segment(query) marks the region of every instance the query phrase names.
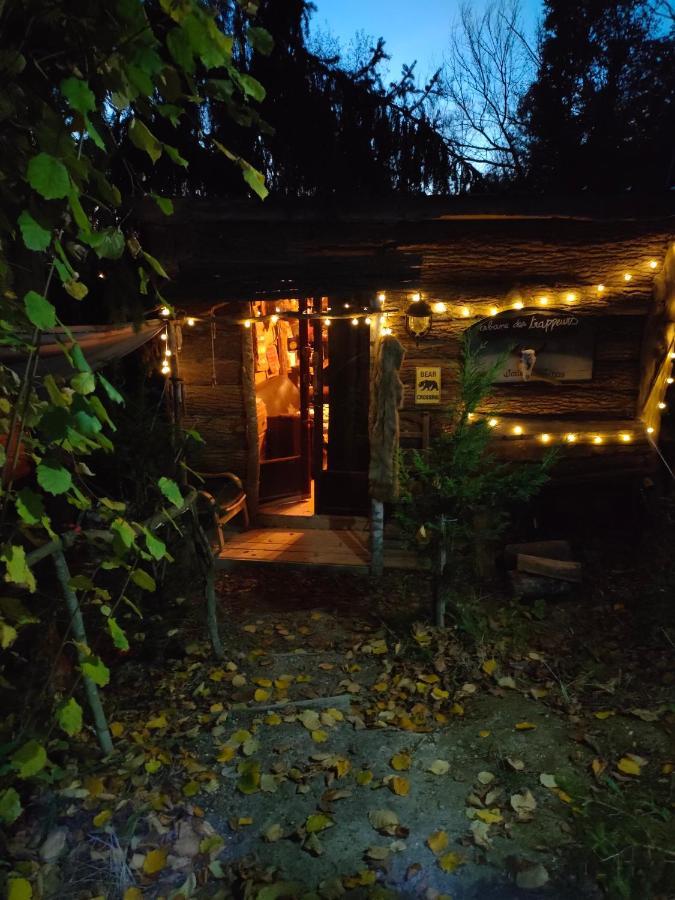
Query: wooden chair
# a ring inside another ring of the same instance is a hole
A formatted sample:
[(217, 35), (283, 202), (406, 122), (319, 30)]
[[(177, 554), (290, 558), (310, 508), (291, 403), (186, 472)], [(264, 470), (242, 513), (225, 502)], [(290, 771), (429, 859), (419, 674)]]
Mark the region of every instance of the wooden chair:
[(207, 483), (214, 482), (213, 490), (201, 489), (200, 493), (209, 503), (220, 550), (224, 549), (226, 543), (224, 538), (223, 527), (238, 515), (242, 514), (244, 530), (249, 528), (249, 516), (247, 504), (247, 497), (242, 482), (238, 476), (230, 472), (221, 473), (198, 473)]

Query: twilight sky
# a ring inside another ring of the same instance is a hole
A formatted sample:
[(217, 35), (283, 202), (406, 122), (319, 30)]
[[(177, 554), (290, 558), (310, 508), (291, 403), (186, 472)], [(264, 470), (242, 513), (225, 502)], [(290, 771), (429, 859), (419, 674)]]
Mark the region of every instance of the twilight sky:
[[(391, 56), (390, 68), (392, 77), (399, 75), (402, 63), (418, 59), (417, 71), (420, 76), (428, 76), (442, 61), (452, 22), (458, 18), (461, 0), (313, 0), (318, 10), (311, 19), (312, 30), (331, 33), (346, 47), (357, 31), (362, 31), (375, 38), (382, 36), (386, 42), (386, 50)], [(533, 34), (542, 9), (542, 0), (521, 0), (522, 15), (529, 35)], [(472, 6), (483, 6), (472, 0)]]

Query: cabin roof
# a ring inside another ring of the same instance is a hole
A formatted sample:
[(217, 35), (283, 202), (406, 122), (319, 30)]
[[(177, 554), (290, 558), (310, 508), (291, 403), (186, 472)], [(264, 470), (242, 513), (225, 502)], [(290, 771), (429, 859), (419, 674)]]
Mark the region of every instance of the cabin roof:
[[(342, 206), (330, 203), (302, 202), (233, 203), (225, 200), (177, 200), (173, 217), (164, 217), (152, 203), (140, 208), (141, 230), (149, 250), (159, 256), (173, 279), (165, 292), (168, 298), (195, 312), (224, 301), (303, 296), (365, 297), (379, 290), (403, 292), (418, 289), (443, 299), (452, 297), (468, 302), (481, 296), (500, 297), (517, 291), (575, 289), (606, 281), (612, 288), (605, 301), (619, 293), (633, 301), (650, 296), (653, 274), (645, 269), (646, 259), (661, 261), (675, 233), (675, 195), (628, 195), (552, 197), (508, 195), (410, 199)], [(630, 284), (621, 283), (619, 274), (627, 269), (636, 273)]]

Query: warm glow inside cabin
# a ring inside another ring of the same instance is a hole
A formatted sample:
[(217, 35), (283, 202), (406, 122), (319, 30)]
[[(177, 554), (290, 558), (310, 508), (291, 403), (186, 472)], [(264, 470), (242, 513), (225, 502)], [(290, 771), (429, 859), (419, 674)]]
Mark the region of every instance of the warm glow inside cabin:
[(401, 446), (425, 448), (448, 422), (448, 409), (455, 395), (462, 337), (470, 329), (488, 363), (500, 360), (493, 391), (476, 412), (493, 428), (498, 455), (512, 459), (533, 459), (554, 445), (562, 449), (555, 473), (557, 480), (640, 479), (660, 466), (657, 444), (662, 418), (668, 415), (675, 350), (675, 229), (670, 207), (628, 199), (598, 201), (586, 197), (582, 204), (518, 209), (513, 201), (467, 200), (460, 203), (421, 202), (402, 209), (347, 211), (330, 217), (315, 209), (249, 208), (224, 212), (205, 204), (179, 205), (175, 221), (147, 220), (145, 232), (175, 278), (169, 293), (183, 327), (177, 366), (184, 388), (186, 422), (207, 440), (197, 466), (205, 472), (233, 471), (244, 480), (253, 514), (368, 516), (369, 413), (371, 368), (381, 336), (392, 334), (404, 347), (399, 435)]

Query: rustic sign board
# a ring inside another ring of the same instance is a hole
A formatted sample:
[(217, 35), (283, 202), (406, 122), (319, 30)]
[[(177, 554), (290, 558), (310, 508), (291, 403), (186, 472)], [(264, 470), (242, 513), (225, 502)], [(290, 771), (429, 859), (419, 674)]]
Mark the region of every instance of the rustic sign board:
[(479, 322), (470, 329), (478, 346), (481, 365), (488, 368), (501, 361), (494, 383), (554, 383), (572, 381), (588, 381), (592, 379), (595, 338), (593, 319), (575, 315), (569, 310), (545, 311), (526, 310), (510, 310)]
[(435, 366), (433, 367), (416, 367), (415, 392), (415, 405), (438, 405), (441, 401), (441, 366)]

